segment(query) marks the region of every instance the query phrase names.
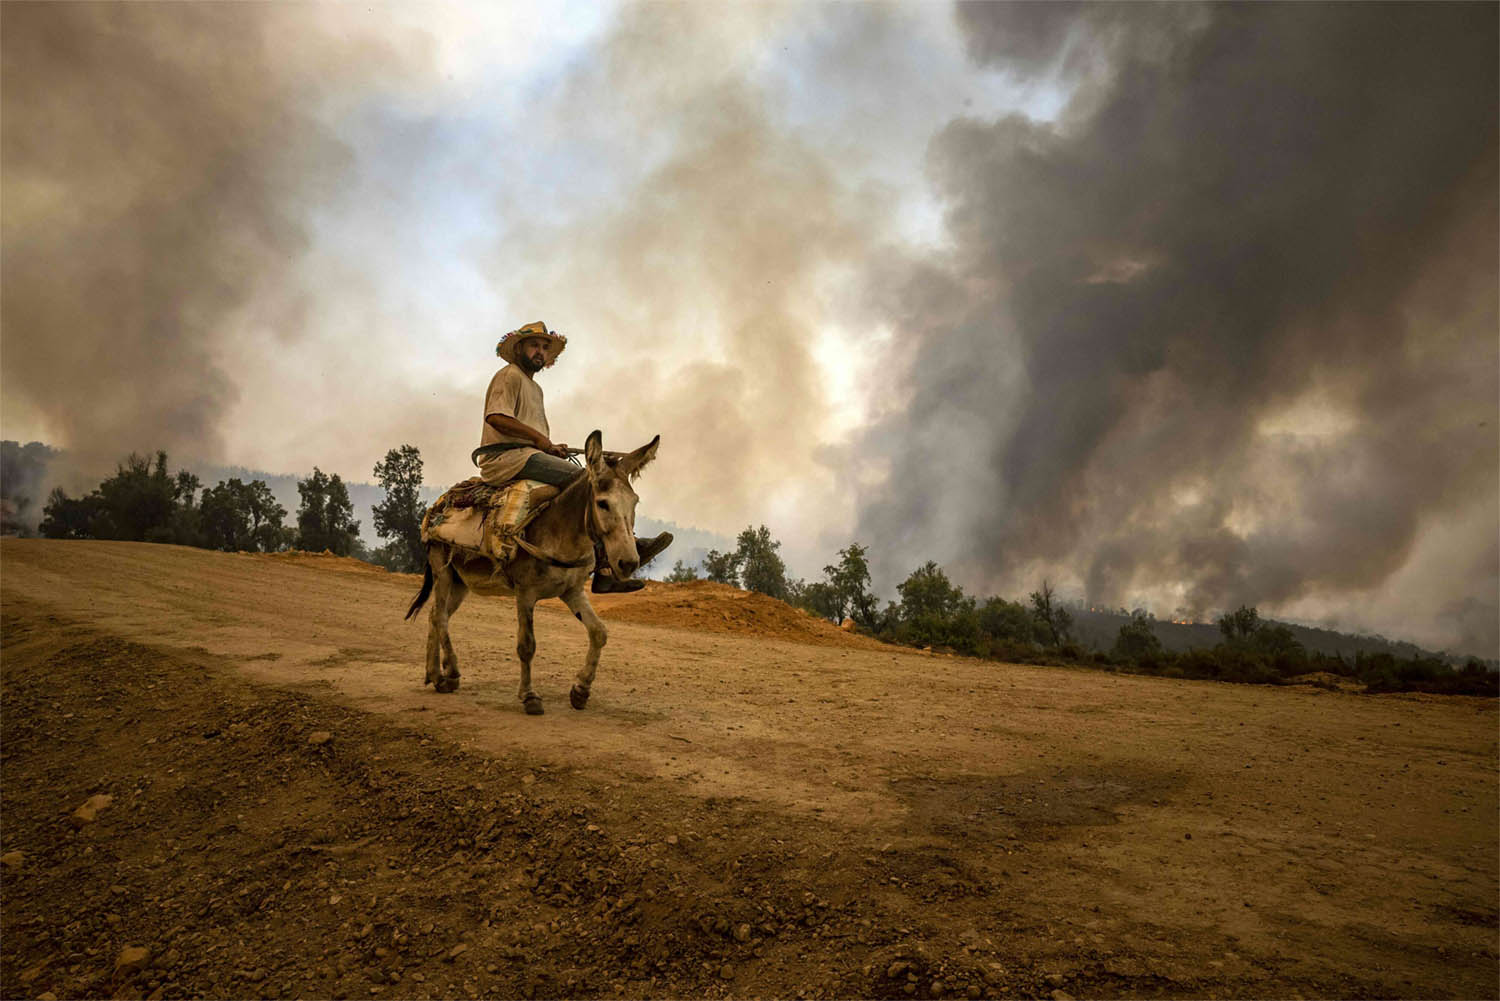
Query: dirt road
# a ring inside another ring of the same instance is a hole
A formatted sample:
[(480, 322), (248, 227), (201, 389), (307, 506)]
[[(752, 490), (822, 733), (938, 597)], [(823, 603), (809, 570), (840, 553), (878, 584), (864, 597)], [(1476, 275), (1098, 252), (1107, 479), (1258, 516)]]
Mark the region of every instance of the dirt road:
[[(611, 633), (588, 709), (571, 711), (566, 692), (587, 645), (582, 629), (556, 601), (538, 610), (536, 680), (548, 713), (527, 718), (516, 701), (513, 606), (500, 599), (471, 599), (453, 619), (463, 687), (441, 697), (421, 685), (426, 621), (401, 621), (418, 581), (334, 558), (236, 555), (160, 546), (5, 539), (0, 546), (0, 611), (4, 614), (0, 992), (5, 996), (782, 996), (997, 997), (1190, 996), (1495, 997), (1497, 980), (1497, 719), (1493, 701), (1225, 685), (989, 663), (899, 651), (715, 585), (667, 587), (599, 603)], [(91, 796), (108, 796), (92, 822), (72, 815)]]

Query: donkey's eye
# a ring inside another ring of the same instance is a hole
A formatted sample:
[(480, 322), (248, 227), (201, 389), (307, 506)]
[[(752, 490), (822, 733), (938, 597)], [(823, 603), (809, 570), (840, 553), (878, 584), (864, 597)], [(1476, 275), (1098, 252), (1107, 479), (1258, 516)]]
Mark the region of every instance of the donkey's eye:
[(599, 508), (607, 512), (610, 509), (607, 501), (603, 500), (599, 500), (597, 503)]

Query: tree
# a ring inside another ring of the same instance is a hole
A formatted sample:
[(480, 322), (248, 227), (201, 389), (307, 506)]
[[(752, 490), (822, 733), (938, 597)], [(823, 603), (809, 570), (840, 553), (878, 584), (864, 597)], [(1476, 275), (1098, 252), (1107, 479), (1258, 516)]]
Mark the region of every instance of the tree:
[(1070, 612), (1055, 601), (1054, 593), (1048, 581), (1044, 580), (1041, 591), (1031, 593), (1032, 615), (1045, 630), (1053, 645), (1059, 647), (1069, 639), (1073, 620)]
[(408, 568), (409, 554), (403, 540), (397, 539), (371, 550), (364, 546), (361, 540), (357, 540), (350, 554), (353, 558), (379, 566), (391, 571), (400, 573), (411, 572)]
[(832, 600), (837, 604), (834, 619), (841, 622), (846, 615), (851, 616), (861, 627), (874, 628), (877, 617), (876, 599), (870, 592), (870, 575), (868, 565), (868, 548), (852, 541), (848, 547), (839, 551), (840, 563), (824, 567), (825, 577), (832, 592)]
[(286, 514), (285, 508), (277, 502), (264, 481), (254, 480), (247, 484), (235, 477), (204, 491), (199, 508), (199, 521), (205, 547), (228, 551), (249, 551), (274, 552), (282, 548), (285, 541), (285, 532), (281, 523)]
[(1264, 659), (1283, 677), (1307, 671), (1308, 658), (1304, 645), (1296, 639), (1290, 628), (1283, 624), (1262, 623), (1250, 640), (1250, 648)]
[(930, 645), (946, 645), (972, 653), (977, 645), (979, 631), (975, 599), (966, 596), (960, 587), (951, 583), (942, 569), (934, 561), (928, 561), (899, 585), (901, 625), (909, 642)]
[(740, 570), (741, 582), (744, 589), (783, 599), (789, 595), (784, 563), (777, 552), (781, 544), (772, 538), (767, 527), (763, 525), (758, 528), (747, 527), (737, 537), (736, 563)]
[(841, 623), (844, 617), (845, 602), (833, 584), (825, 581), (808, 583), (799, 587), (795, 604), (813, 613), (836, 623)]
[(179, 505), (189, 507), (194, 505), (196, 495), (202, 484), (198, 476), (186, 470), (178, 470), (174, 480), (174, 498)]
[(239, 551), (247, 549), (250, 531), (248, 509), (241, 498), (242, 484), (237, 477), (204, 491), (199, 508), (201, 529), (206, 547), (227, 551)]
[(964, 599), (962, 589), (950, 582), (945, 573), (934, 561), (929, 561), (909, 575), (907, 579), (898, 585), (903, 616), (909, 619), (925, 616), (949, 617), (958, 611)]
[(209, 547), (202, 526), (201, 509), (194, 503), (202, 484), (200, 478), (187, 470), (179, 470), (173, 481), (175, 506), (169, 527), (156, 533), (155, 541), (166, 541), (177, 544), (199, 547)]
[(701, 579), (695, 568), (684, 564), (682, 560), (677, 560), (668, 576), (665, 578), (666, 582), (675, 583), (686, 583)]
[(1242, 606), (1234, 612), (1226, 614), (1218, 619), (1217, 624), (1226, 641), (1231, 645), (1248, 640), (1262, 627), (1257, 608)]
[(100, 500), (97, 491), (83, 498), (71, 499), (61, 487), (55, 487), (49, 494), (38, 530), (46, 538), (63, 539), (92, 538), (92, 525), (99, 516)]
[(737, 587), (739, 586), (739, 555), (735, 552), (722, 553), (716, 550), (708, 550), (703, 562), (706, 578), (711, 581)]
[(391, 539), (388, 549), (393, 569), (402, 572), (419, 572), (426, 562), (425, 548), (421, 540), (421, 523), (424, 511), (420, 498), (423, 464), (418, 448), (404, 444), (400, 448), (388, 451), (384, 459), (375, 465), (374, 474), (386, 493), (385, 499), (372, 508), (376, 532), (383, 539)]
[(999, 597), (990, 597), (978, 610), (979, 627), (982, 633), (996, 640), (1017, 644), (1030, 644), (1037, 641), (1039, 624), (1029, 610), (1019, 602), (1008, 601)]
[(312, 476), (297, 483), (301, 502), (298, 513), (297, 544), (302, 549), (316, 552), (326, 550), (340, 556), (351, 556), (358, 538), (359, 522), (353, 519), (353, 509), (346, 487), (337, 474), (329, 475), (315, 467)]
[(132, 453), (118, 467), (115, 475), (101, 482), (97, 490), (100, 497), (100, 510), (91, 527), (94, 538), (134, 541), (169, 541), (173, 513), (177, 505), (177, 483), (167, 472), (165, 451), (157, 451), (154, 464), (146, 457)]
[(52, 538), (88, 538), (195, 544), (199, 542), (192, 500), (199, 483), (196, 476), (186, 472), (169, 475), (166, 452), (158, 451), (153, 459), (133, 453), (117, 466), (116, 474), (104, 480), (86, 497), (72, 500), (60, 487), (50, 492), (39, 531)]
[(1149, 614), (1141, 610), (1136, 610), (1131, 616), (1130, 620), (1121, 626), (1113, 650), (1114, 657), (1131, 661), (1154, 660), (1163, 654), (1163, 647), (1153, 628), (1154, 620)]

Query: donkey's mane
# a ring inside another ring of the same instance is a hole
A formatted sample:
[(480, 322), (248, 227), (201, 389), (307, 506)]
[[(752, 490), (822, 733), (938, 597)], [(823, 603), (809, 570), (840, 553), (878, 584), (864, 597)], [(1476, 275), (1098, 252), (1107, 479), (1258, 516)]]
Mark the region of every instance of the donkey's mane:
[(554, 503), (560, 504), (566, 499), (571, 499), (572, 495), (587, 485), (589, 478), (586, 470), (580, 470), (580, 474), (577, 476), (560, 491)]
[(590, 489), (589, 478), (586, 471), (581, 471), (576, 478), (561, 488), (560, 492), (545, 506), (568, 519), (574, 511), (582, 510), (588, 503), (587, 497)]

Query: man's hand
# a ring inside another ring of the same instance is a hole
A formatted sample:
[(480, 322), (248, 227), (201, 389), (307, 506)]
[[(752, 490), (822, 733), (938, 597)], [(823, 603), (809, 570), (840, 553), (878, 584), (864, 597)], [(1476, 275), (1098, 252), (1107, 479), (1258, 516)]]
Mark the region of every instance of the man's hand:
[(542, 452), (559, 457), (566, 458), (568, 454), (568, 447), (564, 444), (553, 443), (552, 441), (544, 436), (537, 435), (536, 440), (536, 447)]

